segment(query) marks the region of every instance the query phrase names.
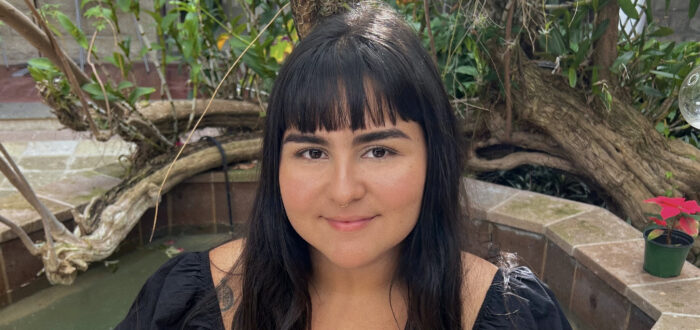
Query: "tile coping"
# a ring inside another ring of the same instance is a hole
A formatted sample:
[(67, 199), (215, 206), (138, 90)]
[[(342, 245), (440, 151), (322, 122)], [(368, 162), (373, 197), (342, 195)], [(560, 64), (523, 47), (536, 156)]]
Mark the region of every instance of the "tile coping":
[[(42, 200), (56, 203), (56, 207), (49, 209), (56, 214), (60, 214), (64, 215), (58, 220), (66, 220), (72, 216), (67, 216), (73, 208), (80, 209), (86, 205), (87, 201), (78, 204), (67, 202), (71, 197), (60, 199), (55, 196), (48, 196), (44, 193), (40, 192), (43, 187), (38, 188), (34, 191)], [(22, 213), (19, 219), (9, 215), (5, 216), (11, 220), (16, 220), (21, 227), (29, 233), (33, 232), (41, 228), (41, 220), (38, 214), (30, 206), (28, 210), (31, 214)], [(99, 173), (99, 169), (96, 169), (97, 174), (87, 180), (93, 184), (92, 189), (101, 189), (105, 191), (112, 188), (118, 180), (107, 174)], [(246, 182), (257, 181), (257, 169), (244, 170), (232, 169), (229, 172), (229, 178), (230, 182)], [(224, 182), (224, 176), (222, 171), (210, 171), (195, 176), (184, 181), (189, 183), (204, 182)], [(17, 237), (8, 226), (0, 224), (0, 243), (13, 239)], [(66, 178), (45, 186), (54, 188), (63, 186), (68, 187), (75, 178), (71, 177)], [(10, 200), (18, 198), (19, 194), (17, 191), (10, 194), (0, 197), (0, 212), (5, 204)], [(100, 182), (99, 178), (113, 178), (105, 182)]]
[[(624, 284), (624, 290), (611, 284), (611, 287), (648, 315), (657, 321), (662, 315), (700, 318), (700, 306), (695, 314), (681, 313), (670, 310), (663, 304), (655, 303), (647, 298), (643, 292), (636, 292), (642, 289), (652, 289), (659, 286), (685, 282), (700, 282), (700, 270), (690, 263), (686, 261), (681, 275), (688, 277), (663, 279), (654, 277), (652, 282), (645, 283), (631, 282), (615, 276), (614, 270), (606, 268), (596, 260), (590, 259), (583, 262), (579, 259), (580, 255), (579, 250), (586, 247), (611, 245), (637, 241), (643, 241), (642, 233), (623, 220), (611, 214), (605, 216), (619, 220), (605, 222), (605, 231), (615, 229), (627, 232), (627, 236), (633, 233), (632, 229), (638, 233), (637, 237), (601, 239), (597, 241), (578, 243), (572, 243), (572, 248), (568, 249), (559, 242), (575, 241), (575, 237), (568, 240), (559, 233), (548, 229), (555, 225), (568, 220), (575, 224), (586, 222), (585, 216), (598, 212), (605, 211), (601, 208), (576, 202), (530, 192), (520, 191), (515, 192), (498, 202), (484, 208), (471, 200), (476, 196), (482, 201), (490, 196), (483, 196), (490, 194), (495, 198), (501, 197), (513, 188), (497, 185), (472, 179), (463, 177), (464, 190), (467, 196), (466, 208), (469, 214), (485, 215), (485, 219), (478, 218), (497, 225), (506, 225), (516, 229), (541, 235), (564, 250), (569, 256), (590, 269), (597, 275), (603, 273), (620, 281)], [(517, 206), (529, 211), (535, 210), (540, 206), (523, 204), (525, 196), (532, 198), (535, 194), (550, 200), (555, 204), (560, 204), (575, 209), (581, 205), (585, 205), (580, 211), (569, 214), (562, 213), (561, 217), (543, 222), (534, 222), (521, 214), (526, 213), (519, 209), (511, 209)], [(640, 267), (631, 271), (644, 275), (639, 278), (651, 277)], [(638, 258), (644, 254), (637, 251), (630, 251), (628, 255), (632, 258)], [(685, 297), (674, 297), (676, 301), (684, 301)], [(669, 294), (664, 294), (664, 299), (674, 298)], [(533, 228), (541, 228), (541, 232), (533, 231)]]

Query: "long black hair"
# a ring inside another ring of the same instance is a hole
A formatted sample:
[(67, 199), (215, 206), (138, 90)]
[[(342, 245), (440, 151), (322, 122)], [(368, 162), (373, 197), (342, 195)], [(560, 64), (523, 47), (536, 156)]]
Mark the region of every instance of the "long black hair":
[(427, 173), (421, 208), (417, 224), (401, 244), (397, 279), (404, 282), (408, 291), (408, 320), (405, 329), (461, 329), (462, 302), (461, 298), (462, 266), (459, 242), (459, 197), (460, 161), (456, 121), (437, 69), (412, 29), (391, 9), (377, 3), (360, 3), (345, 13), (324, 19), (298, 44), (281, 69), (270, 96), (267, 112), (259, 186), (250, 221), (250, 227), (239, 264), (242, 275), (240, 302), (234, 316), (233, 329), (242, 330), (277, 329), (308, 329), (313, 311), (308, 290), (312, 270), (308, 244), (292, 228), (284, 211), (279, 185), (279, 169), (282, 137), (286, 129), (293, 127), (303, 132), (312, 132), (318, 129), (335, 130), (349, 127), (354, 130), (364, 128), (368, 119), (379, 126), (387, 118), (393, 122), (399, 119), (420, 123), (427, 146)]

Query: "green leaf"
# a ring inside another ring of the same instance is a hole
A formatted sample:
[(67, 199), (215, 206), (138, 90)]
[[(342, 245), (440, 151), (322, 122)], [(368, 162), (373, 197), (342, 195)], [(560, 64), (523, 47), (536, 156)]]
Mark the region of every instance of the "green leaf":
[(138, 99), (139, 98), (143, 96), (147, 96), (151, 94), (156, 91), (156, 89), (151, 87), (138, 87), (133, 90), (129, 96), (129, 103), (134, 104)]
[(667, 171), (666, 173), (665, 171), (665, 175), (666, 179), (671, 179), (673, 177), (673, 173), (671, 171)]
[(666, 27), (661, 27), (647, 35), (650, 37), (664, 37), (673, 34), (673, 29)]
[(551, 52), (555, 55), (560, 55), (565, 53), (566, 52), (566, 48), (565, 43), (562, 36), (560, 32), (557, 28), (554, 28), (551, 33), (551, 39), (549, 43), (549, 47)]
[(577, 76), (575, 68), (572, 66), (573, 67), (569, 67), (568, 73), (569, 83), (570, 87), (574, 88), (576, 86)]
[(595, 29), (592, 35), (592, 41), (595, 41), (601, 37), (604, 33), (607, 28), (608, 25), (610, 20), (608, 19), (604, 19), (600, 24), (596, 25)]
[(664, 230), (662, 229), (654, 229), (648, 234), (647, 239), (648, 240), (650, 241), (661, 236), (664, 232)]
[(677, 75), (671, 73), (655, 70), (650, 70), (649, 72), (654, 74), (660, 77), (672, 79), (679, 79), (681, 78)]
[(478, 76), (478, 72), (476, 68), (472, 66), (461, 66), (457, 68), (454, 71), (458, 73), (470, 75), (475, 77)]
[(134, 86), (134, 84), (132, 82), (128, 81), (123, 81), (121, 82), (120, 82), (117, 88), (117, 90), (121, 90), (126, 88), (130, 88)]
[(694, 17), (697, 11), (700, 4), (700, 0), (690, 0), (690, 4), (688, 13), (688, 17), (691, 19)]
[(117, 0), (117, 5), (119, 9), (125, 12), (129, 12), (130, 10), (131, 4), (131, 0)]
[(102, 90), (98, 83), (88, 83), (84, 85), (83, 84), (82, 89), (90, 94), (90, 95), (94, 96), (98, 96), (102, 97), (99, 99), (104, 99)]
[(637, 11), (634, 3), (630, 0), (618, 0), (618, 4), (619, 4), (621, 10), (629, 17), (633, 19), (637, 20), (639, 19), (639, 15)]
[(56, 68), (52, 62), (47, 58), (32, 58), (28, 60), (28, 65), (31, 67), (41, 70), (55, 70)]
[(61, 26), (74, 38), (79, 45), (85, 49), (87, 49), (89, 45), (86, 37), (82, 30), (76, 27), (70, 19), (70, 18), (61, 12), (57, 11), (56, 14), (56, 18)]

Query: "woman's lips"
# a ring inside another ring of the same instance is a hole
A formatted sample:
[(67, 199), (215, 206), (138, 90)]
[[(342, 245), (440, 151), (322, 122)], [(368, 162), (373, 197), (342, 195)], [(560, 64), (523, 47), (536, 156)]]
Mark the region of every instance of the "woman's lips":
[(350, 231), (356, 231), (361, 229), (368, 225), (370, 221), (374, 219), (377, 216), (373, 216), (369, 217), (362, 217), (340, 218), (325, 218), (332, 227), (337, 230), (345, 232)]

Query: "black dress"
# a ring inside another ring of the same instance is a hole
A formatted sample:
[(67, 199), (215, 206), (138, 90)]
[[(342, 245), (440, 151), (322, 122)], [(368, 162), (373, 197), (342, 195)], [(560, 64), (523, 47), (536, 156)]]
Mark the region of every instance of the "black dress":
[[(141, 290), (125, 318), (115, 329), (223, 329), (223, 323), (218, 305), (213, 297), (215, 291), (211, 275), (208, 251), (184, 253), (168, 261), (153, 275), (147, 281)], [(473, 329), (572, 329), (551, 291), (526, 267), (517, 267), (511, 269), (499, 270), (495, 276), (479, 312)]]

